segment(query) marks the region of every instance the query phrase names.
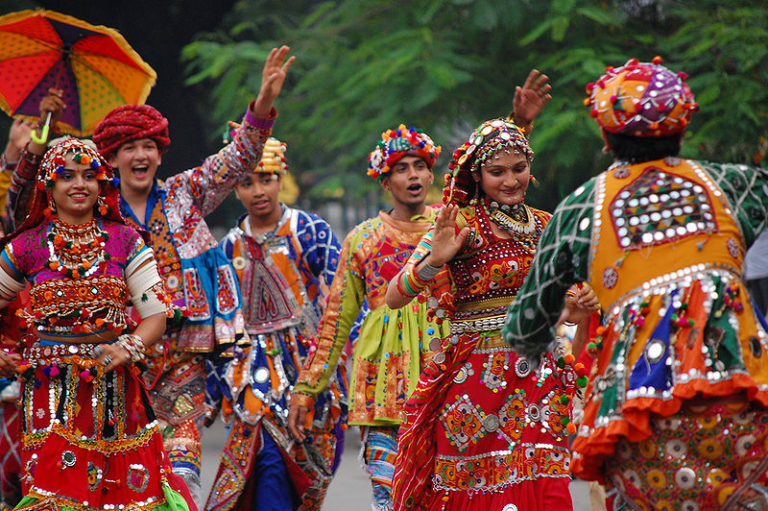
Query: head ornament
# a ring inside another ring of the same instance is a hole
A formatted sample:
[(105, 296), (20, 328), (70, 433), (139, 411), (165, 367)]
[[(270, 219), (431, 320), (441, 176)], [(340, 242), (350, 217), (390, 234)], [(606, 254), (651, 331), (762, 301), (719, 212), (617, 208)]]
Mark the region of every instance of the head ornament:
[(406, 156), (416, 156), (425, 160), (431, 170), (441, 151), (441, 147), (436, 145), (426, 133), (413, 127), (407, 128), (402, 124), (396, 129), (391, 129), (384, 132), (376, 147), (369, 155), (367, 175), (378, 181), (391, 171), (391, 166), (399, 160)]
[(589, 96), (584, 103), (591, 108), (590, 114), (602, 128), (611, 133), (640, 137), (664, 137), (682, 133), (689, 122), (692, 115), (698, 108), (691, 90), (685, 82), (687, 75), (681, 72), (675, 73), (662, 65), (661, 57), (656, 57), (649, 63), (642, 63), (635, 59), (631, 59), (623, 66), (616, 68), (608, 67), (605, 74), (596, 82), (586, 85)]
[(501, 150), (510, 149), (521, 152), (530, 162), (533, 158), (533, 152), (522, 129), (509, 120), (499, 118), (489, 120), (484, 122), (472, 132), (467, 141), (454, 151), (451, 161), (448, 165), (448, 172), (445, 177), (445, 185), (443, 189), (443, 202), (447, 204), (452, 203), (462, 206), (468, 205), (474, 196), (477, 185), (471, 174), (479, 172), (483, 163)]

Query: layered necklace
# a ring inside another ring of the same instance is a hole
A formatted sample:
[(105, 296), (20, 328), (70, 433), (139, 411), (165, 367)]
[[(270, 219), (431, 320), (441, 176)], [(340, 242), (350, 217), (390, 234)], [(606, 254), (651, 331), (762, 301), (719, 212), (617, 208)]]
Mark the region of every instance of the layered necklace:
[(51, 270), (58, 271), (69, 278), (90, 277), (97, 271), (104, 268), (110, 256), (106, 253), (105, 246), (108, 236), (106, 232), (100, 229), (94, 218), (86, 224), (78, 225), (67, 224), (54, 217), (51, 229), (47, 236), (49, 259), (47, 265)]
[(487, 203), (483, 200), (483, 206), (488, 217), (502, 229), (512, 234), (532, 234), (536, 229), (536, 223), (533, 215), (525, 204), (521, 203), (513, 205), (500, 205), (495, 201), (491, 201)]

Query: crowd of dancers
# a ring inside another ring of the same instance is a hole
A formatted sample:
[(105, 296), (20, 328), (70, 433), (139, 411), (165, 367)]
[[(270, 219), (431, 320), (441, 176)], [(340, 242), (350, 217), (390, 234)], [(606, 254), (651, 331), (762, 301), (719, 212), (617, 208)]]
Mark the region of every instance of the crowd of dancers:
[[(385, 130), (368, 158), (367, 174), (391, 196), (392, 207), (356, 226), (341, 243), (325, 219), (280, 202), (278, 196), (287, 174), (286, 145), (270, 136), (278, 113), (273, 105), (294, 59), (286, 46), (270, 52), (259, 89), (228, 144), (198, 166), (161, 181), (155, 175), (170, 141), (167, 118), (148, 104), (116, 107), (98, 125), (91, 141), (65, 137), (41, 143), (28, 139), (32, 124), (19, 120), (12, 125), (0, 185), (7, 193), (0, 261), (2, 416), (0, 427), (0, 507), (28, 510), (319, 510), (338, 464), (347, 425), (360, 427), (362, 460), (372, 482), (372, 510), (573, 510), (568, 484), (575, 475), (607, 491), (596, 505), (609, 510), (768, 510), (768, 324), (747, 291), (743, 270), (746, 250), (768, 225), (768, 169), (688, 160), (678, 156), (686, 126), (698, 108), (683, 75), (665, 68), (659, 58), (612, 67), (588, 88), (587, 111), (598, 124), (614, 163), (566, 197), (551, 214), (526, 203), (534, 153), (530, 139), (535, 119), (552, 97), (547, 77), (534, 70), (514, 93), (512, 114), (482, 122), (450, 156), (440, 205), (425, 204), (441, 148), (423, 130), (403, 125)], [(201, 489), (201, 431), (219, 417), (227, 422), (228, 437), (210, 493)], [(222, 240), (215, 240), (204, 220), (233, 190), (246, 211)], [(41, 118), (50, 113), (55, 121), (66, 105), (54, 89), (40, 104)]]

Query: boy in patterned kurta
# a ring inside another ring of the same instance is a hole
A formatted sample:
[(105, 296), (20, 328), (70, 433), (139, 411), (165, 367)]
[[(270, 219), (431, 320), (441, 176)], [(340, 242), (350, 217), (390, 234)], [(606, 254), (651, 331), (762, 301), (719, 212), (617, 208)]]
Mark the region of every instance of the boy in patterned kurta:
[(286, 206), (278, 198), (287, 167), (284, 144), (271, 137), (266, 144), (261, 162), (248, 179), (235, 188), (237, 196), (248, 211), (222, 241), (222, 249), (234, 265), (241, 287), (246, 327), (253, 345), (226, 376), (232, 390), (224, 409), (231, 412), (230, 432), (207, 505), (206, 510), (252, 509), (281, 511), (291, 509), (320, 510), (344, 440), (341, 428), (346, 409), (346, 383), (341, 369), (331, 377), (331, 385), (321, 393), (315, 404), (311, 443), (292, 443), (287, 428), (289, 390), (295, 383), (301, 366), (312, 349), (312, 344), (339, 258), (340, 245), (327, 222), (316, 215)]
[(154, 179), (163, 152), (170, 142), (167, 119), (149, 105), (127, 105), (114, 109), (97, 126), (93, 140), (111, 165), (119, 169), (122, 212), (129, 224), (148, 233), (162, 279), (174, 305), (184, 311), (184, 316), (169, 321), (163, 341), (155, 344), (149, 359), (150, 368), (145, 377), (152, 388), (153, 407), (164, 428), (165, 446), (170, 456), (174, 472), (184, 477), (196, 500), (200, 499), (200, 424), (205, 414), (205, 354), (223, 355), (244, 337), (244, 323), (240, 308), (239, 291), (233, 269), (210, 232), (204, 220), (224, 199), (238, 182), (251, 173), (261, 159), (263, 145), (269, 135), (276, 116), (272, 103), (279, 93), (293, 57), (285, 61), (289, 48), (273, 49), (265, 65), (259, 95), (250, 105), (231, 143), (204, 161), (202, 165), (175, 175), (164, 181)]
[(559, 205), (542, 237), (529, 277), (509, 309), (504, 330), (505, 339), (529, 357), (544, 353), (564, 289), (573, 282), (590, 281), (604, 309), (604, 326), (590, 345), (597, 358), (586, 396), (583, 422), (573, 443), (573, 472), (582, 479), (603, 479), (615, 497), (614, 509), (724, 510), (739, 509), (765, 509), (768, 456), (768, 324), (749, 301), (741, 273), (745, 250), (765, 227), (768, 214), (768, 170), (739, 165), (702, 162), (677, 158), (683, 131), (696, 105), (682, 74), (671, 72), (656, 59), (650, 64), (631, 59), (622, 67), (612, 68), (590, 89), (589, 105), (616, 160), (610, 168), (576, 190)]
[(329, 302), (320, 324), (316, 351), (312, 353), (301, 371), (291, 399), (291, 432), (299, 440), (303, 439), (303, 414), (313, 407), (334, 374), (351, 329), (365, 302), (371, 308), (362, 325), (359, 336), (353, 347), (353, 372), (351, 376), (349, 406), (349, 424), (361, 426), (363, 438), (363, 459), (368, 468), (373, 486), (373, 509), (391, 509), (391, 484), (400, 416), (405, 401), (414, 388), (429, 351), (428, 343), (421, 340), (447, 333), (447, 325), (428, 319), (426, 305), (421, 301), (403, 310), (391, 310), (384, 304), (384, 296), (390, 279), (396, 275), (434, 219), (436, 209), (425, 205), (426, 192), (433, 179), (432, 168), (440, 150), (426, 134), (402, 125), (397, 129), (387, 131), (370, 157), (369, 174), (393, 195), (395, 208), (357, 226), (345, 239), (330, 293)]

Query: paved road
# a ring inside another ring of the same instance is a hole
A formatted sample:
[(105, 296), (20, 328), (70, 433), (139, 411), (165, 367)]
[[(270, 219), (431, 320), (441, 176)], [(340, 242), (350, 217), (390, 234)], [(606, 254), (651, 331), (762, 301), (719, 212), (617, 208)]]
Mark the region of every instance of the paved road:
[[(356, 428), (350, 428), (345, 436), (345, 448), (342, 460), (335, 477), (330, 486), (324, 505), (324, 510), (333, 511), (370, 511), (370, 484), (367, 476), (363, 471), (357, 458), (360, 446), (359, 433)], [(223, 448), (226, 438), (225, 428), (221, 422), (205, 431), (203, 436), (202, 485), (206, 496), (212, 484), (218, 464), (218, 457)], [(591, 511), (587, 494), (586, 484), (580, 481), (573, 481), (571, 485), (571, 491), (574, 501), (574, 511)]]

